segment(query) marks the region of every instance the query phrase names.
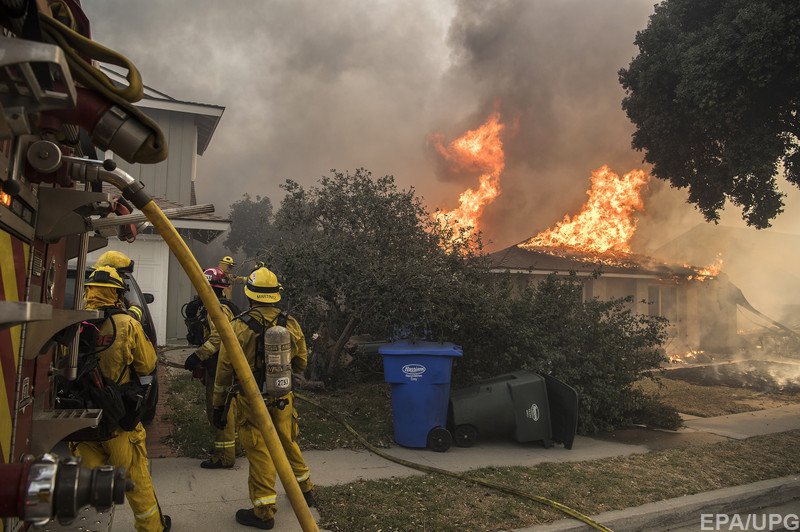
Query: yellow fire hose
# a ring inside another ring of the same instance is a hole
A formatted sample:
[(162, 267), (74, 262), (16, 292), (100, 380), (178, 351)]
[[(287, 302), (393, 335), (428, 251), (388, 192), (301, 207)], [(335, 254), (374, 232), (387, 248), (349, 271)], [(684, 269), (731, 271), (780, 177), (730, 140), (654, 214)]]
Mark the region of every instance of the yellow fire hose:
[(196, 290), (211, 320), (219, 333), (239, 382), (256, 416), (255, 423), (263, 437), (280, 479), (303, 531), (319, 531), (317, 525), (306, 503), (298, 483), (291, 468), (246, 358), (229, 322), (222, 310), (218, 299), (212, 290), (197, 261), (177, 231), (154, 202), (150, 199), (141, 209), (167, 244), (180, 263)]
[(332, 411), (305, 395), (295, 393), (295, 397), (312, 405), (334, 418), (366, 448), (370, 451), (388, 460), (410, 468), (429, 473), (435, 473), (484, 486), (525, 499), (531, 500), (551, 507), (585, 523), (594, 529), (604, 532), (613, 532), (611, 529), (595, 521), (584, 514), (557, 501), (542, 496), (530, 494), (519, 489), (486, 479), (472, 477), (465, 474), (413, 462), (393, 456), (371, 444), (342, 417), (337, 413)]

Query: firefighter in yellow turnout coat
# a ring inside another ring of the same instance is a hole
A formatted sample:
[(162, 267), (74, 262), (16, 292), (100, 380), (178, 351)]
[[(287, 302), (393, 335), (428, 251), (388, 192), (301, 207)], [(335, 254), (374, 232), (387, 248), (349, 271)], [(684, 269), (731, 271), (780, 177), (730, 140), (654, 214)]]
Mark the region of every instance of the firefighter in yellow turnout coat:
[(248, 278), (246, 277), (235, 275), (232, 271), (236, 264), (235, 260), (230, 256), (224, 256), (219, 262), (217, 268), (223, 272), (228, 282), (228, 286), (224, 289), (223, 293), (224, 297), (230, 299), (232, 295), (232, 288), (234, 284), (239, 284), (246, 283)]
[[(134, 489), (125, 494), (135, 516), (135, 527), (137, 531), (157, 532), (170, 529), (171, 522), (168, 516), (162, 515), (156, 496), (149, 471), (145, 443), (147, 433), (140, 422), (131, 432), (117, 429), (111, 439), (103, 441), (89, 441), (70, 444), (73, 453), (81, 458), (84, 465), (91, 468), (106, 464), (118, 467), (125, 467), (129, 478), (134, 484)], [(110, 316), (99, 329), (100, 342), (110, 342), (110, 346), (99, 353), (99, 368), (104, 377), (124, 385), (130, 379), (129, 365), (140, 376), (150, 376), (156, 367), (156, 353), (138, 321), (128, 314), (121, 313)], [(121, 308), (125, 286), (123, 280), (113, 267), (102, 266), (93, 271), (86, 284), (85, 305), (87, 311), (115, 307)]]
[[(221, 344), (220, 335), (213, 323), (209, 319), (205, 325), (205, 343), (198, 348), (185, 360), (184, 368), (193, 372), (201, 363), (205, 364), (204, 382), (206, 389), (206, 406), (209, 423), (213, 426), (213, 395), (215, 375), (216, 360)], [(208, 469), (233, 468), (236, 458), (236, 435), (235, 408), (229, 408), (225, 427), (221, 430), (215, 427), (214, 450), (210, 459), (202, 461), (200, 467)], [(208, 268), (204, 272), (215, 294), (222, 301), (220, 306), (228, 321), (232, 321), (238, 311), (233, 303), (223, 298), (223, 293), (230, 285), (224, 273), (217, 268)]]
[[(276, 494), (275, 488), (276, 470), (263, 438), (254, 423), (253, 408), (243, 394), (238, 394), (235, 399), (239, 429), (239, 439), (249, 461), (249, 471), (248, 486), (253, 508), (236, 511), (236, 520), (241, 524), (262, 529), (271, 529), (274, 525)], [(280, 299), (281, 287), (274, 273), (263, 267), (252, 272), (245, 286), (245, 293), (250, 302), (250, 310), (233, 322), (232, 326), (250, 366), (257, 378), (265, 362), (257, 360), (262, 354), (257, 353), (258, 335), (247, 322), (254, 319), (265, 329), (275, 324), (282, 311), (275, 305)], [(291, 392), (278, 400), (274, 398), (266, 398), (268, 410), (299, 485), (309, 505), (313, 505), (313, 487), (309, 472), (297, 443), (298, 425), (293, 396)], [(213, 400), (215, 424), (222, 426), (225, 418), (224, 410), (228, 393), (234, 383), (234, 374), (224, 346), (220, 350)], [(289, 315), (285, 326), (291, 336), (292, 372), (301, 373), (307, 365), (307, 351), (304, 335), (297, 321)]]

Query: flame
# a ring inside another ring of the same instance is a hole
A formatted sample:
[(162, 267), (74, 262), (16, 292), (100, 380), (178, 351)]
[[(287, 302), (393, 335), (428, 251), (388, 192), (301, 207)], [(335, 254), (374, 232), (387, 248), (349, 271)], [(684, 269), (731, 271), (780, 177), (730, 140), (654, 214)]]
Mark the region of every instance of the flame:
[(479, 225), (478, 221), (487, 205), (500, 195), (500, 178), (505, 166), (505, 158), (501, 136), (504, 126), (501, 122), (499, 113), (495, 110), (479, 128), (469, 131), (445, 146), (441, 134), (433, 137), (435, 149), (449, 165), (450, 171), (480, 173), (478, 189), (469, 188), (460, 194), (458, 207), (450, 211), (439, 211), (434, 216), (440, 224), (452, 227), (457, 238), (462, 234), (469, 236), (478, 231)]
[(713, 277), (718, 276), (722, 268), (724, 262), (721, 253), (718, 253), (713, 263), (697, 271), (698, 275), (706, 277)]
[(698, 363), (705, 359), (712, 358), (714, 357), (708, 357), (703, 350), (690, 349), (690, 350), (683, 354), (676, 353), (668, 355), (668, 359), (670, 363), (679, 364), (687, 364)]
[(637, 220), (634, 216), (635, 211), (641, 211), (644, 207), (641, 192), (642, 187), (649, 182), (650, 176), (642, 170), (636, 169), (629, 172), (621, 178), (607, 166), (603, 165), (592, 173), (590, 189), (587, 193), (588, 199), (578, 214), (574, 216), (567, 215), (555, 227), (542, 232), (519, 246), (528, 249), (539, 247), (570, 247), (582, 251), (599, 253), (612, 252), (631, 253), (629, 242), (636, 229)]
[(689, 278), (687, 279), (702, 282), (709, 278), (716, 278), (720, 273), (724, 262), (721, 253), (717, 253), (715, 260), (709, 265), (703, 268), (695, 268), (687, 264), (684, 264), (685, 267), (694, 269), (696, 273), (687, 277)]

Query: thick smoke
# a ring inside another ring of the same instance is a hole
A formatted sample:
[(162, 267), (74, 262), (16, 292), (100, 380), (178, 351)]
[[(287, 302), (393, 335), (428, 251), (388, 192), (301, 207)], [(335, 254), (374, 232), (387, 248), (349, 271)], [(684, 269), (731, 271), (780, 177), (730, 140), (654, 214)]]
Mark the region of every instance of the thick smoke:
[[(549, 226), (580, 207), (586, 197), (591, 171), (606, 163), (620, 174), (641, 166), (641, 155), (630, 149), (631, 124), (619, 106), (623, 93), (617, 80), (617, 70), (629, 62), (636, 51), (633, 42), (636, 30), (645, 27), (653, 2), (646, 0), (623, 0), (614, 2), (529, 0), (493, 2), (464, 0), (457, 3), (457, 11), (450, 27), (448, 41), (453, 51), (454, 63), (446, 80), (446, 95), (458, 94), (457, 101), (469, 101), (474, 108), (465, 120), (444, 122), (441, 127), (453, 135), (480, 122), (498, 105), (506, 122), (514, 123), (515, 134), (506, 136), (506, 171), (501, 183), (504, 192), (485, 212), (483, 225), (486, 236), (497, 247), (520, 241)], [(461, 182), (461, 186), (470, 184), (468, 179)]]
[[(654, 0), (519, 0), (435, 2), (412, 0), (407, 2), (339, 0), (322, 3), (313, 0), (213, 2), (208, 0), (173, 0), (155, 3), (114, 0), (83, 0), (96, 39), (124, 53), (139, 66), (147, 84), (178, 99), (225, 105), (226, 111), (196, 174), (199, 202), (213, 201), (222, 215), (243, 192), (270, 196), (276, 204), (282, 195), (277, 185), (289, 177), (309, 185), (331, 168), (350, 169), (363, 165), (378, 174), (393, 173), (402, 186), (416, 186), (430, 207), (454, 208), (460, 191), (477, 184), (477, 176), (459, 175), (436, 179), (439, 160), (429, 147), (430, 133), (441, 133), (449, 140), (480, 124), (498, 107), (507, 125), (506, 164), (501, 196), (487, 208), (481, 223), (492, 250), (521, 241), (577, 210), (585, 200), (591, 171), (605, 163), (621, 174), (641, 165), (642, 155), (630, 149), (631, 125), (620, 106), (623, 93), (616, 74), (637, 52), (633, 42), (636, 31), (645, 28)], [(704, 220), (685, 200), (685, 192), (653, 182), (633, 245), (635, 251), (652, 252)], [(756, 307), (785, 305), (787, 292), (772, 284), (741, 288)], [(796, 234), (800, 203), (790, 196), (786, 213), (775, 222), (775, 230)], [(739, 257), (741, 271), (761, 271), (764, 258), (742, 250)], [(741, 226), (738, 211), (731, 209), (723, 215), (722, 224)], [(720, 240), (713, 226), (700, 245), (708, 248)], [(700, 263), (705, 258), (686, 254), (666, 258)], [(795, 262), (787, 261), (783, 269), (800, 279)], [(778, 257), (783, 251), (768, 247), (762, 252)], [(734, 284), (746, 282), (731, 274)]]
[(84, 7), (93, 25), (94, 38), (128, 55), (141, 70), (145, 83), (178, 99), (222, 105), (227, 107), (207, 153), (198, 161), (197, 186), (199, 201), (213, 201), (221, 214), (245, 192), (270, 196), (277, 205), (282, 195), (277, 185), (289, 177), (309, 185), (332, 168), (351, 170), (362, 165), (378, 174), (395, 174), (403, 186), (419, 184), (426, 195), (435, 189), (424, 184), (433, 172), (424, 152), (424, 137), (431, 128), (432, 97), (447, 66), (448, 51), (445, 39), (453, 8), (426, 2), (363, 2), (344, 0), (323, 3), (311, 0), (281, 1), (247, 0), (224, 2), (205, 0), (172, 0), (155, 3), (115, 0), (83, 0)]

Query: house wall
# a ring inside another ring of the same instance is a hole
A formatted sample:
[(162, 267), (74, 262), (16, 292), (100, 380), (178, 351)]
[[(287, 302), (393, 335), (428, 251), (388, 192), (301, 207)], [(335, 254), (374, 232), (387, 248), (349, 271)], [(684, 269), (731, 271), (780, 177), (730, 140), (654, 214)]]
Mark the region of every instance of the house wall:
[(713, 352), (733, 351), (738, 345), (737, 320), (737, 305), (731, 291), (731, 287), (729, 283), (716, 280), (710, 280), (697, 284), (699, 298), (698, 311), (700, 327), (699, 340), (700, 349)]
[[(130, 164), (120, 159), (114, 159), (120, 167), (145, 185), (145, 190), (152, 196), (162, 198), (185, 205), (191, 205), (191, 184), (196, 172), (197, 146), (197, 128), (194, 117), (190, 114), (154, 109), (140, 108), (161, 127), (168, 141), (169, 149), (168, 158), (163, 162), (148, 165)], [(169, 259), (162, 262), (163, 278), (169, 280), (165, 293), (166, 302), (164, 315), (157, 318), (160, 329), (166, 333), (159, 338), (162, 343), (185, 339), (186, 329), (180, 312), (182, 305), (191, 298), (191, 284), (176, 259), (170, 254)], [(188, 235), (182, 234), (191, 250), (195, 253), (196, 245)]]
[[(171, 307), (171, 312), (167, 315), (166, 324), (166, 335), (168, 340), (183, 340), (186, 336), (186, 327), (180, 310), (182, 306), (192, 298), (192, 286), (178, 261), (174, 255), (170, 254), (168, 264), (168, 274), (171, 281), (168, 287), (168, 302), (175, 302)], [(184, 236), (183, 237), (191, 247), (188, 237)]]
[(186, 205), (190, 205), (191, 195), (191, 182), (194, 174), (197, 140), (197, 127), (192, 115), (162, 110), (139, 108), (161, 127), (168, 141), (169, 155), (166, 160), (156, 164), (141, 165), (128, 163), (118, 158), (115, 160), (121, 168), (144, 183), (146, 190), (151, 196), (160, 197)]

